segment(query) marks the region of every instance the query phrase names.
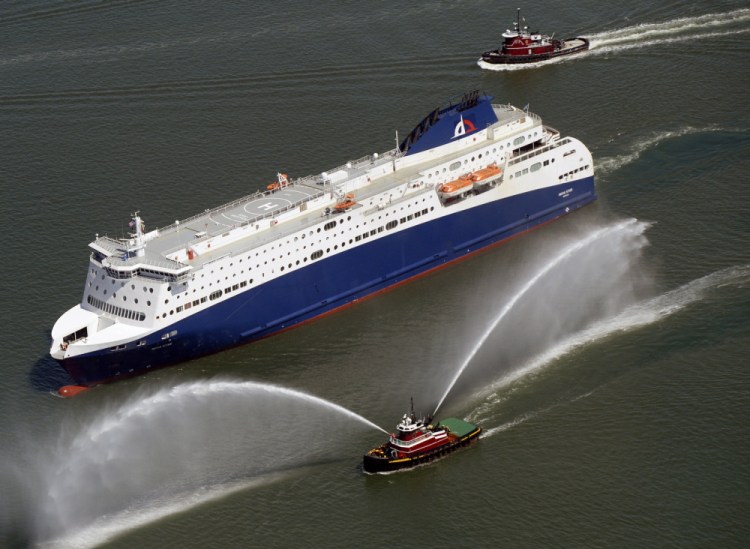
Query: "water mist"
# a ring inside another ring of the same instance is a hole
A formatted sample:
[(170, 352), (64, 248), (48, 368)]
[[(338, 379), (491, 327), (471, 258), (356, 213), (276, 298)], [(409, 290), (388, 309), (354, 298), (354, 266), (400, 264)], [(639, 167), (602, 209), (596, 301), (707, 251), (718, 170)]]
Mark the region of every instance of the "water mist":
[(164, 389), (101, 412), (92, 420), (66, 422), (55, 447), (39, 466), (37, 485), (33, 489), (39, 496), (35, 506), (37, 540), (43, 541), (74, 536), (96, 524), (100, 532), (118, 528), (107, 522), (107, 516), (128, 517), (127, 524), (143, 509), (173, 505), (202, 491), (216, 491), (217, 487), (247, 484), (256, 478), (335, 458), (346, 448), (348, 439), (363, 428), (384, 430), (349, 410), (316, 397), (288, 389), (260, 383), (213, 380), (179, 385), (170, 389)]
[(436, 407), (436, 413), (469, 366), (478, 363), (473, 372), (475, 385), (489, 382), (524, 363), (529, 357), (538, 354), (591, 322), (616, 314), (635, 301), (639, 287), (643, 283), (639, 267), (641, 252), (648, 242), (643, 235), (649, 224), (631, 219), (591, 229), (576, 237), (552, 238), (555, 250), (546, 250), (538, 263), (516, 276), (520, 281), (514, 290), (508, 292), (502, 306), (488, 321), (452, 375)]

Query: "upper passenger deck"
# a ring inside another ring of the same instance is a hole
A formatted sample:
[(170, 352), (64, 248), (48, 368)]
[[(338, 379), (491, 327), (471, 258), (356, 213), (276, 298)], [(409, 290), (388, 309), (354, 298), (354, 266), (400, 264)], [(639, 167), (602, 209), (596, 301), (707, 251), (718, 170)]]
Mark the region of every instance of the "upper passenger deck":
[(141, 247), (135, 238), (117, 240), (107, 237), (99, 237), (89, 245), (94, 251), (92, 258), (106, 268), (111, 277), (120, 278), (139, 276), (176, 281), (186, 280), (193, 269), (237, 251), (251, 249), (295, 231), (319, 223), (327, 207), (331, 207), (344, 193), (356, 190), (357, 201), (403, 184), (439, 162), (448, 162), (487, 145), (487, 139), (496, 140), (542, 124), (538, 116), (510, 105), (491, 105), (497, 121), (481, 131), (486, 131), (486, 138), (477, 140), (455, 139), (437, 158), (428, 151), (409, 156), (397, 147), (383, 154), (368, 155), (327, 172), (294, 180), (276, 191), (257, 192), (165, 227), (143, 234)]

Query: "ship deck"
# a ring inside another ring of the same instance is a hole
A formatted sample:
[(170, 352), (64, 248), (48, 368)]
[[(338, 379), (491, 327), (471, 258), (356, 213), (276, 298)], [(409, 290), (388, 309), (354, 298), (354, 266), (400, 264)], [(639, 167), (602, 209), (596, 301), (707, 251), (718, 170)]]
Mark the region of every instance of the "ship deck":
[[(294, 180), (287, 186), (272, 193), (260, 191), (185, 219), (146, 235), (145, 257), (125, 259), (125, 243), (108, 237), (100, 237), (92, 244), (93, 248), (106, 251), (112, 265), (126, 266), (138, 263), (143, 263), (173, 270), (191, 269), (187, 265), (173, 260), (170, 255), (188, 246), (225, 233), (235, 228), (255, 224), (263, 220), (277, 217), (305, 203), (331, 192), (331, 185), (321, 174)], [(190, 265), (195, 269), (226, 255), (251, 249), (319, 222), (322, 214), (321, 206), (293, 219), (254, 233), (233, 243), (199, 255)], [(367, 198), (399, 185), (414, 177), (433, 162), (429, 161), (400, 169), (396, 172), (379, 178), (357, 191), (357, 201), (363, 201)], [(368, 156), (337, 168), (331, 172), (346, 172), (346, 179), (354, 179), (373, 167), (391, 162), (402, 154), (394, 149), (375, 158)], [(524, 116), (537, 116), (507, 105), (495, 105), (499, 127), (512, 123)], [(465, 155), (469, 151), (483, 147), (485, 143), (480, 142), (444, 157), (443, 162)]]
[(207, 211), (159, 230), (159, 236), (148, 242), (147, 249), (153, 253), (168, 257), (171, 252), (203, 239), (218, 235), (235, 228), (256, 223), (264, 219), (272, 218), (324, 194), (322, 186), (317, 188), (304, 184), (292, 184), (273, 193), (256, 193), (215, 209)]

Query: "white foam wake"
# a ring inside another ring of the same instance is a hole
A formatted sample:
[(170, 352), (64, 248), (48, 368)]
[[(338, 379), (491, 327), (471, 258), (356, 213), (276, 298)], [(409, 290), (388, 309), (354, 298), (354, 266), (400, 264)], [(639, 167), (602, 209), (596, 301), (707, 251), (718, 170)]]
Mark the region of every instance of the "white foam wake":
[(726, 286), (747, 286), (750, 282), (750, 264), (722, 270), (693, 281), (679, 288), (633, 306), (612, 318), (598, 322), (566, 339), (544, 352), (534, 357), (520, 368), (504, 376), (475, 395), (477, 399), (485, 400), (468, 415), (467, 420), (485, 426), (482, 436), (486, 438), (516, 427), (563, 404), (589, 397), (601, 387), (595, 388), (564, 402), (559, 402), (541, 409), (529, 411), (493, 427), (485, 427), (499, 416), (498, 407), (514, 390), (512, 383), (553, 363), (560, 358), (578, 348), (597, 342), (618, 332), (624, 332), (640, 328), (664, 319), (680, 311), (703, 298), (708, 291)]
[[(660, 23), (645, 23), (623, 28), (593, 34), (589, 36), (591, 50), (599, 49), (607, 46), (618, 45), (636, 45), (643, 42), (644, 47), (658, 43), (658, 39), (664, 38), (668, 40), (675, 39), (682, 40), (693, 39), (697, 36), (705, 38), (714, 37), (722, 33), (715, 29), (724, 29), (731, 26), (733, 27), (750, 20), (750, 9), (740, 9), (725, 13), (708, 14), (699, 16), (680, 18)], [(746, 31), (750, 29), (734, 29), (728, 31), (729, 34), (742, 30)], [(708, 30), (712, 32), (701, 32)]]
[(482, 391), (484, 395), (491, 394), (498, 390), (531, 373), (539, 370), (578, 348), (595, 343), (616, 333), (634, 330), (660, 321), (680, 311), (705, 297), (710, 290), (729, 285), (744, 285), (750, 283), (750, 265), (727, 268), (693, 281), (667, 293), (634, 305), (615, 316), (595, 323), (583, 330), (561, 341), (549, 349), (532, 358), (525, 364), (510, 372)]
[(630, 145), (628, 151), (621, 155), (613, 157), (605, 157), (597, 160), (596, 165), (597, 175), (605, 175), (634, 162), (639, 159), (643, 153), (658, 146), (663, 142), (672, 139), (682, 137), (687, 135), (725, 131), (730, 132), (736, 132), (741, 130), (727, 128), (723, 128), (717, 125), (711, 125), (703, 127), (688, 126), (674, 130), (659, 131)]
[(695, 41), (734, 35), (746, 34), (750, 32), (750, 28), (721, 31), (701, 33), (665, 38), (658, 38), (647, 40), (630, 41), (626, 40), (603, 40), (599, 43), (591, 46), (586, 55), (590, 56), (594, 56), (636, 49), (642, 49), (657, 45), (664, 45), (689, 41)]

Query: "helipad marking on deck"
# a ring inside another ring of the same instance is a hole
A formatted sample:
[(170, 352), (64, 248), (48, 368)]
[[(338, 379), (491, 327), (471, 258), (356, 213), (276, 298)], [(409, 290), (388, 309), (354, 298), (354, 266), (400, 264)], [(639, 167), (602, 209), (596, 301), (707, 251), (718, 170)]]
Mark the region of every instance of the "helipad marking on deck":
[(249, 203), (244, 206), (244, 211), (250, 214), (253, 209), (256, 213), (259, 210), (263, 210), (267, 212), (272, 209), (282, 209), (286, 205), (290, 205), (293, 203), (289, 200), (280, 197), (275, 199), (275, 202), (258, 205), (254, 203)]

